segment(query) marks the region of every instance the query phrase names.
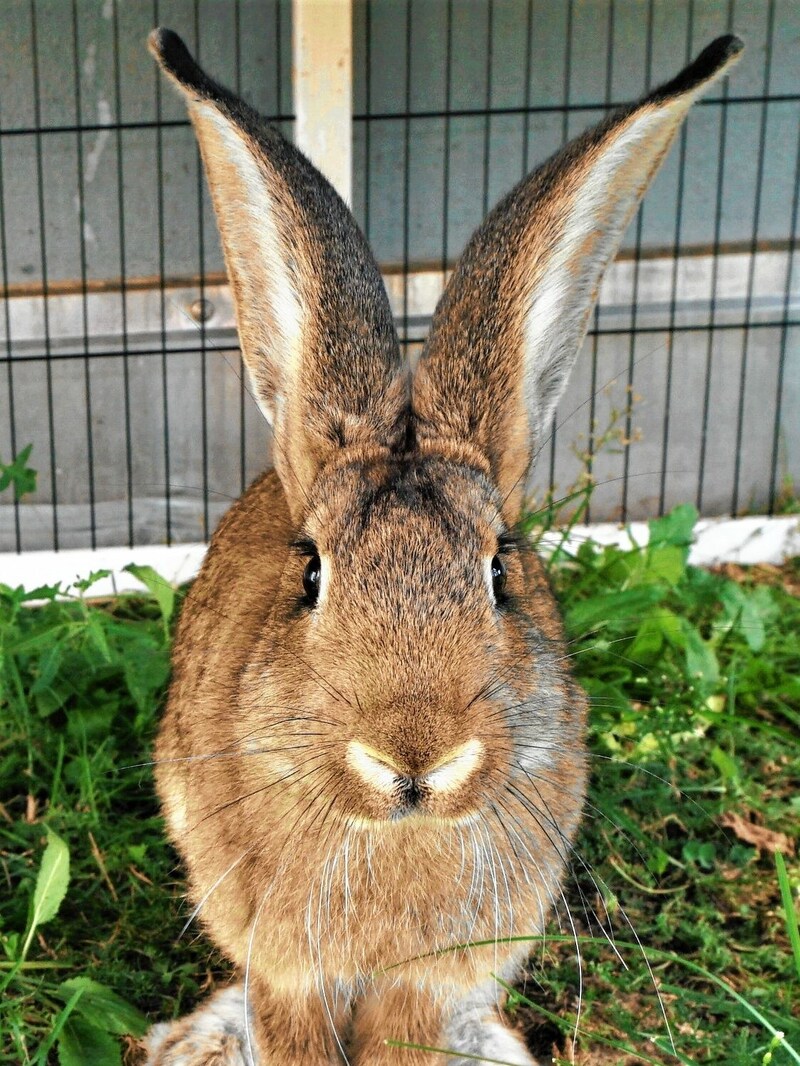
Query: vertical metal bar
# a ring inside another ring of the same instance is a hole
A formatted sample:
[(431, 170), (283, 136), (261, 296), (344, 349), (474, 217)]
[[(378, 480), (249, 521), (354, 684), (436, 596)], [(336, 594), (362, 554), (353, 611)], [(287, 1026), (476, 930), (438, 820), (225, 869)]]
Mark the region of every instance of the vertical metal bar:
[[(240, 443), (239, 452), (239, 471), (240, 491), (244, 493), (247, 478), (246, 471), (246, 394), (245, 369), (244, 364), (240, 362), (239, 373), (239, 423)], [(237, 95), (241, 96), (242, 90), (241, 55), (241, 19), (240, 0), (235, 0), (234, 11), (234, 44), (235, 66), (235, 86)]]
[[(628, 497), (630, 462), (630, 447), (632, 440), (632, 408), (634, 393), (633, 389), (638, 315), (638, 301), (644, 208), (644, 201), (637, 212), (634, 258), (631, 325), (629, 344), (623, 450), (623, 470), (621, 520), (625, 522), (628, 516)], [(645, 91), (649, 91), (652, 79), (653, 22), (654, 8), (653, 0), (648, 0), (647, 29), (645, 59)]]
[[(591, 370), (588, 421), (586, 473), (590, 486), (593, 476), (595, 449), (597, 378), (599, 351), (599, 339), (600, 315), (598, 298), (593, 315), (594, 327), (592, 339)], [(612, 99), (613, 85), (615, 15), (615, 0), (609, 0), (606, 35), (606, 57), (605, 106), (609, 107)], [(591, 522), (591, 494), (587, 499), (585, 518), (587, 522)]]
[[(205, 314), (201, 314), (198, 326), (199, 331), (201, 382), (201, 439), (202, 461), (203, 515), (203, 539), (208, 541), (210, 532), (209, 511), (208, 435), (207, 374), (207, 358)], [(196, 154), (198, 241), (199, 289), (200, 307), (204, 307), (206, 286), (205, 263), (204, 185), (202, 160), (198, 146)], [(193, 20), (196, 55), (199, 63), (201, 48), (199, 10), (199, 0), (194, 0)]]
[[(85, 235), (85, 203), (83, 135), (79, 128), (76, 137), (77, 161), (77, 184), (79, 227), (79, 249), (82, 304), (82, 318), (84, 353), (83, 361), (86, 414), (86, 434), (90, 523), (90, 542), (93, 550), (97, 546), (95, 500), (93, 424), (90, 365), (87, 278), (87, 257)], [(75, 120), (77, 128), (82, 126), (82, 102), (80, 81), (81, 77), (77, 0), (72, 1), (73, 62), (75, 83)]]
[(492, 86), (493, 80), (492, 73), (493, 23), (493, 0), (488, 0), (487, 13), (486, 73), (485, 100), (484, 135), (483, 183), (482, 212), (484, 217), (489, 211), (490, 172), (491, 124)]
[(372, 96), (371, 92), (372, 66), (372, 0), (366, 0), (365, 7), (365, 105), (366, 119), (364, 125), (364, 150), (365, 156), (364, 179), (364, 231), (368, 244), (371, 236), (370, 230), (371, 224), (371, 192), (370, 188), (371, 174), (371, 110)]
[[(710, 410), (711, 380), (716, 321), (717, 289), (721, 241), (722, 211), (726, 159), (729, 82), (725, 79), (722, 86), (722, 97), (716, 197), (712, 254), (711, 287), (703, 403), (696, 503), (697, 510), (702, 514), (704, 494), (705, 468)], [(726, 26), (729, 33), (732, 29), (734, 0), (728, 0)]]
[[(164, 187), (162, 80), (158, 67), (154, 65), (156, 114), (156, 147), (158, 254), (159, 272), (159, 294), (161, 361), (161, 390), (162, 410), (166, 544), (172, 545), (172, 519), (170, 435), (169, 387), (169, 367), (166, 322), (166, 275)], [(154, 0), (153, 7), (154, 26), (160, 25), (159, 0)]]
[(30, 13), (34, 99), (34, 113), (39, 233), (42, 287), (47, 406), (52, 497), (52, 516), (53, 550), (59, 551), (58, 487), (57, 482), (58, 477), (55, 432), (52, 373), (52, 354), (49, 313), (49, 290), (44, 189), (41, 101), (38, 47), (36, 1), (30, 0)]
[(763, 82), (756, 185), (754, 201), (753, 224), (746, 290), (743, 341), (741, 360), (734, 469), (734, 481), (730, 512), (735, 516), (739, 508), (739, 485), (741, 473), (741, 456), (749, 350), (750, 331), (761, 206), (766, 154), (766, 137), (769, 109), (769, 96), (774, 38), (775, 6), (774, 0), (769, 0)]
[[(120, 247), (120, 278), (122, 361), (123, 371), (125, 440), (127, 489), (127, 518), (129, 547), (134, 545), (133, 472), (130, 397), (130, 380), (128, 356), (127, 283), (127, 268), (123, 154), (122, 145), (123, 131), (118, 126), (116, 141), (118, 216), (118, 232)], [(112, 25), (113, 33), (115, 104), (117, 123), (122, 124), (121, 97), (121, 68), (119, 52), (119, 0), (114, 0)]]
[[(562, 145), (566, 144), (569, 138), (569, 124), (571, 85), (573, 18), (573, 0), (568, 0), (564, 66), (563, 97), (562, 126), (561, 137)], [(553, 497), (555, 493), (555, 468), (557, 448), (557, 412), (555, 412), (552, 419), (549, 437), (550, 439), (548, 487), (549, 497)]]
[(451, 111), (452, 101), (452, 72), (453, 0), (447, 0), (446, 15), (445, 97), (444, 105), (445, 117), (443, 160), (443, 175), (442, 208), (443, 215), (441, 267), (443, 285), (446, 284), (449, 254), (450, 155), (451, 149), (452, 121)]
[(561, 140), (562, 146), (566, 144), (569, 138), (569, 122), (571, 87), (573, 17), (574, 0), (568, 0), (567, 6), (566, 21), (564, 63), (563, 96)]
[(531, 91), (532, 59), (533, 0), (528, 0), (526, 19), (526, 54), (524, 68), (524, 91), (523, 98), (524, 114), (523, 118), (522, 171), (522, 178), (527, 175), (529, 168)]
[(410, 144), (411, 74), (411, 48), (413, 17), (413, 0), (406, 0), (405, 71), (404, 101), (405, 107), (404, 127), (403, 184), (403, 247), (402, 258), (403, 295), (402, 304), (403, 338), (407, 345), (409, 338), (408, 319), (408, 293), (410, 241)]
[[(2, 271), (2, 287), (4, 322), (6, 337), (6, 359), (9, 417), (9, 433), (12, 458), (17, 454), (17, 441), (12, 343), (9, 292), (9, 283), (5, 210), (5, 188), (3, 164), (3, 140), (2, 131), (0, 127), (0, 256)], [(22, 549), (19, 502), (13, 493), (13, 508), (16, 552), (20, 553)]]
[(277, 97), (277, 109), (278, 115), (282, 117), (284, 113), (283, 109), (282, 90), (282, 13), (281, 0), (277, 0), (276, 5), (276, 15), (275, 30), (276, 34), (275, 53), (276, 58), (275, 65)]
[(794, 268), (798, 234), (798, 209), (800, 205), (800, 128), (799, 126), (794, 175), (794, 196), (791, 217), (789, 246), (787, 250), (787, 270), (783, 301), (777, 377), (770, 475), (768, 514), (773, 514), (775, 509), (782, 406), (786, 356), (788, 343), (791, 296), (791, 286)]
[[(686, 164), (687, 124), (681, 126), (679, 148), (679, 167), (676, 199), (670, 305), (669, 310), (664, 412), (662, 436), (661, 465), (658, 515), (663, 515), (665, 510), (667, 470), (669, 449), (672, 375), (673, 369), (674, 332), (677, 306), (677, 291), (682, 232), (683, 204)], [(687, 16), (686, 46), (684, 56), (686, 64), (690, 61), (693, 47), (694, 15), (694, 0), (689, 0)]]

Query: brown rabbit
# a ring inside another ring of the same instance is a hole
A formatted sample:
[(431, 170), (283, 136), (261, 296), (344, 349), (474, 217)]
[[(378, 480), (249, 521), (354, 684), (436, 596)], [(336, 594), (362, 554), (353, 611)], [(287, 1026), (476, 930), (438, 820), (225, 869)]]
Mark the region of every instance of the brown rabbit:
[[(160, 28), (151, 35), (150, 48), (185, 97), (200, 142), (235, 297), (242, 351), (258, 402), (275, 432), (275, 469), (257, 480), (222, 521), (182, 614), (168, 707), (157, 744), (157, 781), (171, 835), (187, 866), (190, 893), (209, 936), (237, 966), (242, 978), (186, 1019), (152, 1029), (147, 1050), (153, 1066), (295, 1066), (349, 1061), (357, 1066), (440, 1062), (441, 1055), (389, 1046), (387, 1039), (449, 1050), (455, 1064), (481, 1059), (531, 1064), (524, 1042), (502, 1021), (496, 976), (514, 981), (528, 949), (508, 936), (540, 934), (556, 900), (584, 802), (586, 698), (570, 676), (559, 617), (541, 565), (515, 533), (531, 458), (550, 420), (582, 341), (604, 269), (693, 100), (740, 54), (738, 38), (720, 37), (673, 81), (582, 135), (517, 186), (492, 212), (468, 245), (441, 299), (416, 373), (401, 354), (379, 271), (347, 207), (313, 166), (248, 106), (203, 74), (175, 33)], [(487, 939), (489, 948), (457, 947)]]

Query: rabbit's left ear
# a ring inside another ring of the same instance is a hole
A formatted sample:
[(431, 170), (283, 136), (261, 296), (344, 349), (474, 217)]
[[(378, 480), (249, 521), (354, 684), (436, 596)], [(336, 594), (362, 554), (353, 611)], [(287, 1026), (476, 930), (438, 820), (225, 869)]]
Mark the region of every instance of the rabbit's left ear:
[(436, 451), (438, 441), (470, 442), (485, 455), (512, 522), (519, 514), (527, 474), (536, 444), (546, 432), (582, 342), (604, 270), (615, 253), (623, 233), (693, 101), (729, 68), (744, 47), (739, 39), (729, 35), (713, 42), (676, 78), (631, 107), (624, 108), (571, 143), (523, 181), (491, 213), (469, 243), (436, 309), (429, 337), (413, 381), (412, 396), (419, 447)]
[(308, 493), (320, 469), (344, 448), (395, 450), (405, 445), (408, 417), (408, 368), (397, 342), (387, 294), (374, 258), (348, 209), (328, 182), (305, 157), (244, 102), (203, 73), (177, 34), (161, 27), (151, 34), (148, 45), (164, 70), (184, 96), (197, 134), (212, 196), (234, 297), (243, 358), (252, 380), (257, 401), (274, 430), (274, 459), (293, 517), (299, 521), (308, 503)]

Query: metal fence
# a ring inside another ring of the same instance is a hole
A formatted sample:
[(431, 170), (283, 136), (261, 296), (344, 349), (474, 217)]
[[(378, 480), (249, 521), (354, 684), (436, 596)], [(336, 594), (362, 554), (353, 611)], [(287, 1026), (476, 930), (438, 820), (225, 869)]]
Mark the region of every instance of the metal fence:
[[(533, 493), (564, 492), (588, 466), (596, 482), (591, 518), (643, 518), (688, 500), (706, 514), (776, 509), (800, 477), (800, 276), (796, 256), (800, 154), (800, 4), (686, 0), (356, 0), (354, 11), (353, 205), (384, 270), (401, 338), (414, 356), (449, 268), (486, 210), (519, 178), (612, 105), (630, 100), (674, 73), (711, 38), (731, 28), (746, 38), (746, 55), (732, 77), (695, 109), (609, 271), (589, 336), (536, 473)], [(192, 541), (207, 538), (221, 512), (268, 460), (268, 434), (243, 382), (223, 264), (196, 148), (181, 102), (160, 79), (143, 43), (152, 25), (168, 24), (182, 34), (206, 67), (291, 133), (291, 6), (282, 0), (161, 0), (126, 5), (116, 0), (6, 0), (0, 11), (0, 255), (3, 307), (0, 317), (0, 459), (32, 442), (39, 489), (20, 503), (0, 503), (0, 550)]]

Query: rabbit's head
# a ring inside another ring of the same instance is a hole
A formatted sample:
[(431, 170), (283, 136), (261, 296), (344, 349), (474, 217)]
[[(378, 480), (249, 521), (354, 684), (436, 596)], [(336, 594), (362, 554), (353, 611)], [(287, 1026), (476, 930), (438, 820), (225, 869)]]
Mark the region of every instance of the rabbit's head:
[[(288, 741), (296, 720), (315, 723), (316, 741), (304, 772), (330, 799), (328, 811), (349, 825), (391, 834), (393, 826), (457, 824), (523, 800), (535, 809), (556, 854), (575, 830), (584, 790), (583, 727), (586, 701), (571, 679), (556, 610), (540, 565), (516, 534), (530, 465), (545, 436), (584, 335), (605, 267), (692, 102), (736, 57), (742, 44), (731, 36), (714, 41), (678, 78), (579, 137), (514, 189), (492, 212), (465, 249), (435, 313), (428, 341), (413, 374), (399, 346), (380, 273), (347, 207), (312, 165), (240, 100), (205, 76), (173, 33), (160, 29), (151, 36), (151, 49), (186, 98), (202, 151), (235, 297), (242, 352), (257, 400), (274, 433), (274, 460), (288, 514), (277, 592), (265, 593), (263, 621), (241, 673), (236, 715), (258, 750), (272, 750), (271, 776), (285, 766), (289, 790), (301, 781)], [(242, 771), (256, 785), (263, 765), (252, 759)], [(258, 572), (240, 579), (257, 584)]]

